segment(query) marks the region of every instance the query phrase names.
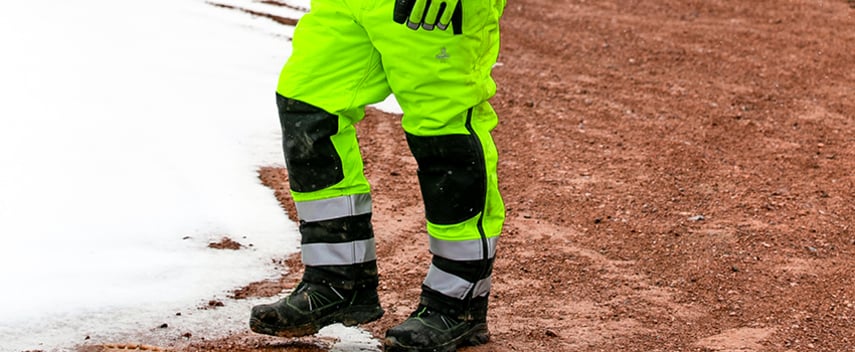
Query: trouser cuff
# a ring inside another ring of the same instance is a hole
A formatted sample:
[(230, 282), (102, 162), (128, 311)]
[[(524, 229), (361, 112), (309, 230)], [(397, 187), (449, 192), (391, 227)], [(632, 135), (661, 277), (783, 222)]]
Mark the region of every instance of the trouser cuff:
[(347, 290), (377, 288), (379, 281), (377, 271), (376, 261), (367, 262), (352, 265), (340, 266), (306, 266), (302, 280), (306, 282), (329, 285), (330, 286)]
[(442, 294), (433, 290), (426, 286), (423, 286), (420, 298), (420, 304), (440, 312), (448, 316), (467, 321), (486, 322), (486, 317), (488, 305), (488, 295), (481, 297), (476, 297), (466, 300), (459, 300)]

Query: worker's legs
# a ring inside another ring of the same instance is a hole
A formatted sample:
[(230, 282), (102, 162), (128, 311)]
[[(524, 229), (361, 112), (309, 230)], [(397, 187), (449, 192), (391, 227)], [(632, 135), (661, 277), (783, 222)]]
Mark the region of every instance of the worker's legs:
[(314, 333), (324, 326), (335, 323), (353, 325), (377, 319), (383, 314), (376, 292), (378, 281), (373, 230), (371, 224), (372, 207), (369, 184), (364, 175), (354, 124), (364, 117), (364, 105), (384, 99), (390, 93), (382, 67), (379, 53), (373, 48), (365, 31), (357, 24), (348, 4), (341, 0), (313, 1), (311, 12), (301, 19), (295, 31), (292, 56), (283, 69), (277, 91), (277, 102), (283, 135), (283, 145), (292, 196), (295, 202), (300, 222), (302, 260), (306, 267), (302, 282), (290, 295), (273, 304), (257, 306), (253, 309), (250, 325), (254, 331), (278, 336), (301, 336)]
[(504, 7), (504, 0), (490, 1), (463, 1), (463, 26), (461, 35), (454, 35), (452, 31), (414, 31), (387, 20), (392, 5), (382, 6), (367, 13), (364, 26), (383, 59), (383, 64), (389, 83), (404, 111), (402, 124), (411, 150), (419, 166), (418, 174), (423, 198), (433, 259), (422, 288), (420, 306), (406, 322), (387, 331), (386, 351), (449, 350), (462, 343), (483, 343), (487, 340), (486, 313), (496, 247), (504, 219), (504, 208), (497, 185), (497, 151), (489, 132), (497, 126), (497, 116), (487, 101), (495, 92), (495, 84), (489, 75), (499, 50), (498, 20)]

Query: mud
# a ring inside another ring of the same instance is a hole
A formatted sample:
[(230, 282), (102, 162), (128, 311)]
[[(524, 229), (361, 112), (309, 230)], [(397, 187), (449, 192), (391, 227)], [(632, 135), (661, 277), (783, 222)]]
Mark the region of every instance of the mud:
[[(500, 153), (500, 184), (508, 210), (506, 229), (499, 248), (489, 320), (493, 342), (464, 351), (848, 351), (855, 345), (855, 236), (852, 231), (855, 214), (855, 15), (851, 1), (735, 1), (516, 0), (509, 3), (503, 22), (503, 48), (494, 75), (500, 89), (492, 101), (502, 120), (494, 134)], [(375, 219), (381, 280), (380, 295), (387, 312), (380, 321), (363, 326), (377, 336), (404, 319), (415, 306), (429, 257), (414, 161), (409, 154), (398, 116), (371, 110), (358, 128), (368, 176), (374, 187)], [(324, 342), (312, 338), (281, 340), (246, 334), (190, 345), (187, 350), (260, 351), (264, 350), (323, 351)], [(290, 258), (291, 268), (280, 281), (252, 284), (235, 296), (270, 296), (296, 283), (300, 274), (299, 260)], [(262, 168), (261, 177), (292, 215), (284, 169)]]

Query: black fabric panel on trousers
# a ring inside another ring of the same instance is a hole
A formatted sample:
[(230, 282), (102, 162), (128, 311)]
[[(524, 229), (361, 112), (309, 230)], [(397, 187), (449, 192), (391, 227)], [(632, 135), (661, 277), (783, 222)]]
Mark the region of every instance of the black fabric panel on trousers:
[(426, 219), (435, 224), (456, 224), (474, 216), (483, 210), (486, 193), (485, 187), (486, 181), (484, 161), (479, 140), (476, 135), (451, 135), (423, 137), (406, 134), (407, 142), (418, 165), (418, 176), (425, 207)]
[(339, 243), (370, 239), (374, 237), (371, 221), (371, 213), (366, 214), (336, 219), (314, 222), (309, 222), (301, 221), (300, 226), (301, 240), (301, 244), (322, 243)]
[(283, 147), (289, 179), (291, 189), (298, 192), (310, 192), (324, 189), (337, 183), (344, 179), (342, 162), (330, 138), (338, 132), (338, 117), (314, 106), (276, 94), (283, 139)]
[(446, 296), (439, 292), (432, 289), (426, 285), (422, 285), (422, 291), (420, 295), (420, 303), (454, 317), (458, 317), (466, 311), (467, 305), (467, 300), (459, 300)]
[(475, 283), (491, 275), (492, 273), (493, 259), (470, 261), (454, 261), (437, 256), (433, 256), (432, 263), (438, 268), (446, 272), (457, 276), (469, 282)]
[(439, 311), (449, 316), (468, 321), (485, 322), (487, 313), (488, 303), (488, 297), (477, 297), (467, 300), (456, 300), (443, 295), (423, 285), (420, 297), (420, 304)]
[(379, 281), (376, 261), (371, 261), (352, 265), (318, 266), (306, 266), (302, 280), (308, 282), (324, 284), (339, 288), (347, 289), (372, 288), (377, 287)]

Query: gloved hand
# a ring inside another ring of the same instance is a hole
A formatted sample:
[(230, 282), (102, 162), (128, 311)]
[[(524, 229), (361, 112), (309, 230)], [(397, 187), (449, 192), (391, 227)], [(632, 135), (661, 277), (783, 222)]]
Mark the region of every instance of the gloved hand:
[[(416, 31), (420, 26), (426, 30), (433, 30), (435, 27), (441, 30), (446, 30), (453, 19), (456, 27), (460, 27), (461, 17), (461, 7), (458, 0), (395, 0), (394, 15), (394, 21), (402, 24), (406, 23), (406, 26)], [(460, 28), (455, 28), (455, 33), (460, 32)]]

